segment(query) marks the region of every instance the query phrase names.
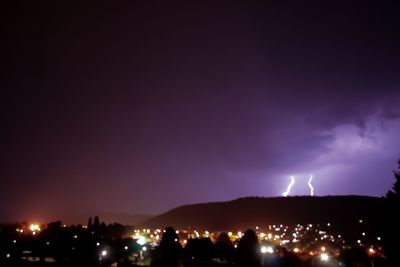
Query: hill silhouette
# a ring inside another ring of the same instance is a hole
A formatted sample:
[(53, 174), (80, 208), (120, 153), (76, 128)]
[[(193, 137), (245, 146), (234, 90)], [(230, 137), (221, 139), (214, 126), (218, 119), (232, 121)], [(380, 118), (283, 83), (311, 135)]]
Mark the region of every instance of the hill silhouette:
[(142, 226), (156, 228), (164, 228), (171, 225), (179, 229), (207, 229), (216, 231), (223, 230), (231, 230), (252, 228), (253, 229), (257, 226), (263, 226), (277, 224), (294, 225), (298, 223), (302, 224), (311, 223), (315, 224), (328, 222), (340, 229), (347, 229), (352, 223), (356, 224), (360, 219), (372, 226), (377, 225), (379, 219), (377, 215), (383, 203), (384, 199), (375, 197), (363, 196), (327, 196), (321, 197), (299, 196), (293, 197), (274, 197), (270, 198), (254, 197), (241, 198), (226, 202), (205, 203), (180, 206), (160, 215), (154, 217), (142, 224)]

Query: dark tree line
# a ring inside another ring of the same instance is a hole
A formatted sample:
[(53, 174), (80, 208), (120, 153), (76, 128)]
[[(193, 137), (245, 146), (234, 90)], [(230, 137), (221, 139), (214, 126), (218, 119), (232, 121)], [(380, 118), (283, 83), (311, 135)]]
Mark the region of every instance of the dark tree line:
[[(7, 228), (0, 229), (0, 266), (58, 266), (66, 267), (73, 266), (109, 266), (112, 262), (126, 260), (132, 253), (136, 253), (142, 248), (129, 236), (134, 233), (132, 227), (116, 223), (110, 224), (101, 223), (98, 217), (96, 216), (93, 224), (89, 224), (87, 229), (81, 225), (65, 227), (61, 221), (52, 222), (35, 236), (27, 235), (19, 236), (15, 230), (16, 226), (12, 225)], [(39, 258), (39, 261), (31, 263), (21, 258), (28, 257)], [(48, 263), (44, 260), (49, 257), (55, 260), (57, 263)], [(102, 250), (107, 250), (107, 256), (100, 259)]]
[[(238, 243), (236, 251), (233, 244), (226, 233), (221, 233), (217, 241), (214, 245), (210, 238), (189, 239), (184, 249), (181, 246), (175, 231), (172, 227), (168, 227), (165, 232), (159, 245), (153, 253), (152, 258), (151, 267), (157, 267), (166, 266), (171, 267), (176, 266), (214, 266), (221, 264), (220, 266), (232, 266), (251, 267), (257, 267), (261, 266), (261, 255), (259, 242), (256, 233), (252, 230), (247, 230), (241, 239)], [(218, 258), (218, 263), (214, 262)]]

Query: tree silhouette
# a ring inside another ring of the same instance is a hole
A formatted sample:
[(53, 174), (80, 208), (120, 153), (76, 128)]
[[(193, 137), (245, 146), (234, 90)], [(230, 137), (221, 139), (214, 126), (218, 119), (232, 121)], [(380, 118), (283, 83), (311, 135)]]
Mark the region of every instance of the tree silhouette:
[(197, 239), (189, 239), (185, 247), (185, 261), (189, 263), (190, 262), (189, 266), (193, 264), (203, 266), (207, 266), (210, 264), (213, 254), (213, 245), (210, 239), (211, 238), (199, 238), (201, 239), (195, 238)]
[(256, 233), (252, 230), (247, 230), (244, 234), (240, 241), (239, 241), (237, 249), (237, 255), (236, 262), (238, 266), (247, 267), (257, 267), (261, 266), (261, 260), (260, 247), (258, 239)]
[(392, 189), (388, 191), (387, 195), (386, 195), (389, 200), (394, 202), (397, 203), (399, 202), (400, 188), (400, 159), (398, 162), (399, 165), (398, 170), (394, 171), (394, 173), (396, 180), (394, 184)]
[(387, 192), (386, 199), (386, 218), (384, 227), (385, 231), (385, 251), (387, 255), (389, 262), (389, 266), (400, 266), (399, 244), (400, 236), (400, 229), (399, 231), (400, 220), (398, 215), (398, 211), (400, 207), (400, 160), (398, 161), (399, 167), (394, 173), (396, 181), (395, 182), (392, 189)]
[(95, 216), (93, 225), (93, 229), (97, 231), (98, 229), (99, 231), (100, 225), (100, 221), (98, 216)]
[(93, 225), (92, 218), (91, 216), (88, 221), (88, 229), (90, 232), (93, 228)]
[(214, 252), (216, 257), (225, 262), (230, 263), (232, 262), (234, 254), (234, 247), (227, 233), (223, 232), (218, 236), (217, 241), (214, 246)]
[(171, 267), (178, 266), (181, 256), (182, 252), (182, 248), (179, 242), (178, 237), (175, 231), (172, 227), (167, 227), (164, 233), (161, 241), (154, 254), (152, 258), (151, 266), (160, 266)]

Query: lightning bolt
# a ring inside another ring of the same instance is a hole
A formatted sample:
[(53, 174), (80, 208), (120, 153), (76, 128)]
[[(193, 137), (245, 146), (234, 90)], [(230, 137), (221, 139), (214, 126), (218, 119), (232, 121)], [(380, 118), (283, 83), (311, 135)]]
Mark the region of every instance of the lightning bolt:
[(285, 197), (289, 195), (290, 193), (291, 188), (295, 182), (295, 180), (294, 176), (289, 177), (291, 178), (291, 181), (286, 190), (282, 195)]
[(313, 175), (310, 175), (310, 177), (308, 181), (308, 185), (310, 189), (310, 195), (313, 196), (314, 194), (314, 188), (311, 183), (313, 178)]

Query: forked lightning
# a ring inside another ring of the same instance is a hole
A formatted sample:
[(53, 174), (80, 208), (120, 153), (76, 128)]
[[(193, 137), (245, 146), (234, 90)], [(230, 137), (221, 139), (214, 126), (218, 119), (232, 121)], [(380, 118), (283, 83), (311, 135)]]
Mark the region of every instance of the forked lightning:
[(287, 188), (287, 189), (282, 195), (285, 197), (289, 195), (290, 193), (291, 188), (295, 182), (295, 180), (294, 176), (291, 176), (291, 181)]
[[(291, 180), (287, 187), (286, 191), (284, 192), (283, 192), (282, 196), (286, 197), (287, 196), (290, 194), (292, 186), (293, 186), (295, 182), (295, 178), (294, 176), (290, 176)], [(312, 184), (313, 176), (314, 175), (310, 175), (309, 179), (307, 184), (310, 189), (310, 195), (313, 196), (314, 196), (314, 188)]]
[(310, 195), (313, 196), (314, 194), (314, 188), (311, 183), (313, 178), (313, 175), (310, 175), (310, 177), (308, 181), (308, 185), (310, 189)]

